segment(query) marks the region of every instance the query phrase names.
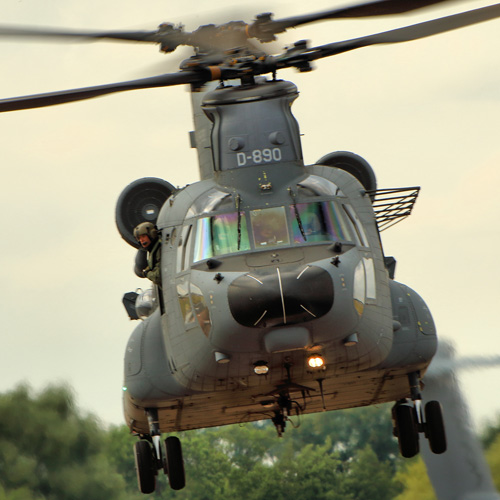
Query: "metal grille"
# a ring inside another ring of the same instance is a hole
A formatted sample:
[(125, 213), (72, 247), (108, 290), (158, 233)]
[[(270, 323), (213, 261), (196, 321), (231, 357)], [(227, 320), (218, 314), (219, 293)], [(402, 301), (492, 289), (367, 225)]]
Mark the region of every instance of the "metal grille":
[(410, 215), (419, 193), (421, 187), (410, 187), (406, 188), (397, 188), (370, 190), (366, 192), (372, 200), (372, 203), (378, 228), (380, 232), (398, 223)]

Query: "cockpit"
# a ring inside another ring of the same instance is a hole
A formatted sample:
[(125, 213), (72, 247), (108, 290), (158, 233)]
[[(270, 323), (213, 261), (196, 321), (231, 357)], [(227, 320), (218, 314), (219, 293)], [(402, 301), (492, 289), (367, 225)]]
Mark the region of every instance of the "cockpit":
[[(324, 179), (311, 175), (297, 185), (296, 194), (290, 197), (290, 202), (285, 205), (235, 211), (235, 207), (239, 205), (239, 201), (234, 199), (232, 194), (213, 188), (195, 202), (188, 212), (186, 223), (191, 223), (193, 228), (189, 235), (193, 238), (194, 245), (192, 263), (208, 259), (241, 252), (333, 242), (352, 242), (362, 246), (367, 246), (367, 240), (362, 226), (357, 216), (345, 197), (335, 184)], [(188, 216), (194, 219), (189, 221)], [(183, 243), (187, 244), (185, 237)]]

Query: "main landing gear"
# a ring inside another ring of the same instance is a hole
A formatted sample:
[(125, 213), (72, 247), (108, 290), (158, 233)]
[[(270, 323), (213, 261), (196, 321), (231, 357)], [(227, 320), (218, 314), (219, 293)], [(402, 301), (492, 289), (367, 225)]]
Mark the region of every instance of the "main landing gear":
[(158, 416), (156, 409), (152, 409), (146, 411), (150, 429), (150, 434), (146, 436), (141, 436), (141, 440), (134, 444), (135, 460), (139, 490), (143, 493), (147, 494), (155, 492), (156, 486), (156, 480), (159, 470), (163, 470), (168, 476), (170, 487), (175, 490), (179, 490), (185, 487), (185, 478), (184, 465), (180, 440), (174, 436), (170, 436), (165, 439), (164, 447), (161, 438), (161, 433), (159, 429)]
[(399, 448), (402, 456), (406, 458), (410, 458), (418, 454), (419, 450), (419, 433), (423, 433), (428, 440), (431, 451), (436, 454), (441, 454), (445, 452), (447, 447), (444, 425), (441, 407), (439, 401), (429, 401), (422, 412), (422, 400), (420, 392), (420, 376), (418, 372), (408, 374), (411, 391), (411, 401), (406, 399), (398, 401), (394, 406), (392, 410), (392, 416), (394, 428), (393, 433), (398, 439)]

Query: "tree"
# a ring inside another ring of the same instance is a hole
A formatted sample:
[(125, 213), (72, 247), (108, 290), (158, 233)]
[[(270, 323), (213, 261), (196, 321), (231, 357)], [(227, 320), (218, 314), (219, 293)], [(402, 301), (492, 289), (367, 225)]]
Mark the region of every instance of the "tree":
[(356, 450), (370, 446), (377, 456), (379, 460), (395, 464), (399, 458), (399, 454), (397, 442), (392, 434), (391, 405), (385, 405), (373, 406), (313, 414), (302, 417), (300, 428), (294, 431), (294, 441), (299, 448), (308, 443), (314, 443), (319, 444), (324, 443), (325, 437), (329, 437), (335, 450), (339, 452), (342, 461), (346, 461), (353, 457)]
[(351, 461), (347, 464), (345, 472), (344, 491), (350, 495), (352, 499), (361, 500), (385, 500), (394, 498), (403, 488), (402, 484), (393, 478), (392, 468), (389, 462), (380, 460), (369, 445), (364, 448), (356, 451)]
[(394, 500), (437, 500), (432, 486), (428, 477), (425, 465), (421, 457), (419, 456), (405, 463), (405, 466), (401, 468), (396, 475), (396, 479), (403, 485), (404, 489), (403, 492)]
[[(163, 474), (159, 471), (157, 491), (151, 497), (196, 500), (210, 500), (216, 498), (237, 498), (243, 500), (256, 500), (300, 498), (304, 500), (335, 500), (392, 499), (400, 489), (399, 483), (393, 480), (395, 458), (388, 414), (385, 410), (364, 408), (357, 410), (311, 415), (301, 418), (302, 426), (294, 430), (290, 424), (283, 438), (278, 438), (274, 426), (269, 421), (184, 432), (179, 434), (183, 444), (187, 486), (181, 491), (171, 491)], [(145, 498), (138, 492), (134, 460), (133, 445), (136, 439), (125, 425), (104, 429), (94, 417), (82, 414), (75, 406), (73, 395), (67, 387), (50, 387), (35, 396), (28, 387), (24, 386), (0, 396), (0, 500), (76, 500), (90, 498), (94, 500), (136, 500)], [(295, 427), (301, 421), (293, 417)]]
[(80, 415), (75, 407), (73, 395), (67, 387), (49, 387), (37, 396), (33, 396), (28, 386), (22, 386), (9, 393), (0, 395), (0, 412), (2, 419), (0, 429), (0, 499), (11, 500), (75, 500), (92, 498), (94, 500), (124, 500), (128, 498), (125, 492), (125, 480), (110, 467), (105, 452), (105, 434), (94, 417)]
[(494, 483), (496, 488), (500, 491), (500, 432), (493, 441), (488, 449), (486, 453), (487, 461), (490, 466)]
[(273, 464), (258, 464), (248, 476), (247, 481), (251, 485), (250, 489), (243, 498), (250, 500), (260, 500), (270, 498), (274, 500), (287, 500), (291, 498), (298, 498), (305, 500), (346, 500), (342, 492), (342, 481), (343, 477), (340, 471), (338, 457), (330, 452), (332, 445), (328, 438), (323, 446), (311, 444), (307, 445), (298, 452), (294, 451), (291, 441), (286, 444), (280, 459)]

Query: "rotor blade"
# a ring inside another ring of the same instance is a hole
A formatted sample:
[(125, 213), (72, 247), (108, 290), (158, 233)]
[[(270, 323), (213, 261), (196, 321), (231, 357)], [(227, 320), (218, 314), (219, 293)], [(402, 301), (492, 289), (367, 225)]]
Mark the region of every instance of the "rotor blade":
[(444, 2), (450, 0), (378, 0), (343, 8), (326, 11), (318, 13), (296, 16), (279, 20), (271, 20), (262, 28), (267, 32), (279, 33), (289, 28), (298, 26), (322, 20), (344, 18), (358, 18), (399, 14), (408, 12)]
[(379, 44), (388, 44), (405, 42), (419, 39), (487, 21), (500, 17), (500, 4), (493, 5), (462, 13), (389, 31), (345, 41), (328, 44), (310, 49), (307, 58), (310, 61), (364, 47)]
[(25, 96), (4, 99), (0, 99), (0, 112), (4, 112), (43, 107), (88, 99), (114, 93), (132, 90), (161, 87), (171, 86), (190, 83), (202, 83), (211, 79), (210, 73), (201, 71), (183, 71), (176, 73), (118, 83), (108, 84), (90, 87)]
[(472, 370), (489, 367), (495, 367), (500, 365), (500, 355), (494, 356), (472, 356), (455, 359), (456, 358), (434, 358), (425, 376), (427, 378), (436, 377), (461, 370)]
[(142, 31), (120, 32), (82, 32), (67, 30), (47, 29), (23, 27), (0, 26), (0, 37), (44, 38), (69, 39), (108, 39), (143, 42), (158, 42), (158, 31)]

